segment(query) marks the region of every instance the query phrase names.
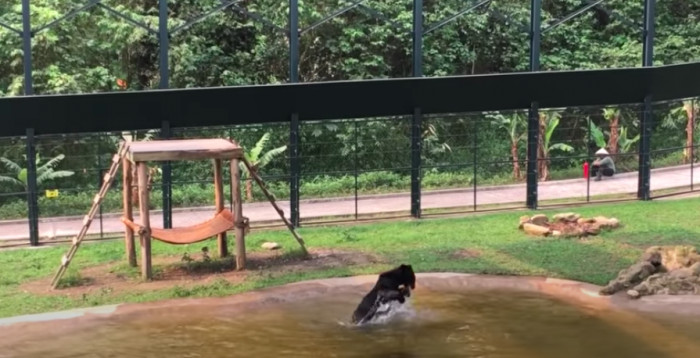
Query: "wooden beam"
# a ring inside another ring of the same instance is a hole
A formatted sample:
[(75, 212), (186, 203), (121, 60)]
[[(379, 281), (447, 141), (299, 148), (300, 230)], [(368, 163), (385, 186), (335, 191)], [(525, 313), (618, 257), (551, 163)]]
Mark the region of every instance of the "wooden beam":
[(236, 270), (244, 270), (246, 263), (245, 234), (245, 229), (243, 225), (242, 205), (241, 196), (239, 159), (234, 159), (230, 161), (231, 173), (231, 193), (233, 206), (235, 230), (236, 254)]
[[(131, 198), (131, 189), (132, 179), (131, 162), (125, 158), (122, 161), (123, 196), (124, 216), (128, 220), (133, 221), (133, 206)], [(125, 247), (127, 259), (130, 266), (135, 267), (137, 266), (135, 249), (134, 234), (134, 230), (125, 225)]]
[[(224, 210), (224, 195), (222, 179), (223, 179), (222, 168), (222, 159), (214, 159), (214, 176), (215, 196), (215, 200), (216, 212), (217, 214)], [(223, 232), (217, 235), (217, 239), (219, 255), (221, 258), (228, 256), (228, 252), (226, 236), (226, 232)]]
[(210, 159), (221, 159), (226, 160), (243, 157), (243, 149), (239, 146), (228, 140), (221, 138), (213, 138), (211, 139), (195, 139), (161, 140), (144, 141), (134, 142), (130, 145), (128, 156), (132, 162), (197, 160)]
[(141, 260), (142, 264), (141, 271), (143, 279), (148, 280), (152, 279), (151, 252), (151, 237), (149, 211), (149, 195), (147, 186), (148, 170), (147, 166), (145, 162), (136, 162), (137, 167), (138, 183), (140, 215), (142, 229), (139, 231), (141, 250)]

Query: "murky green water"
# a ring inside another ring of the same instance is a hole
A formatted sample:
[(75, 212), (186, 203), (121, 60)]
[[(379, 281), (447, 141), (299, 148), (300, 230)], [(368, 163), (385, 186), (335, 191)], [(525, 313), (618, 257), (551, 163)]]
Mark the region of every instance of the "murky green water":
[(40, 332), (23, 332), (18, 327), (15, 338), (21, 338), (21, 343), (3, 344), (0, 336), (0, 357), (261, 357), (461, 357), (504, 358), (649, 358), (700, 357), (700, 318), (653, 317), (631, 312), (613, 312), (579, 305), (575, 306), (539, 295), (509, 292), (443, 293), (416, 291), (411, 300), (412, 314), (387, 324), (360, 328), (345, 325), (361, 294), (326, 296), (307, 301), (275, 303), (240, 311), (218, 307), (195, 307), (120, 319), (108, 318), (95, 324), (64, 330), (54, 328)]

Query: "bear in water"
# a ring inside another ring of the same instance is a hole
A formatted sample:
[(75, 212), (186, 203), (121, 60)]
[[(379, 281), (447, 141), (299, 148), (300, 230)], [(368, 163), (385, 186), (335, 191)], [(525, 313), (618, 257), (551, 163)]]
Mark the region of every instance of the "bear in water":
[(410, 297), (410, 290), (415, 288), (415, 274), (411, 265), (402, 264), (391, 270), (381, 273), (375, 285), (364, 297), (353, 313), (351, 321), (355, 324), (361, 324), (374, 318), (377, 313), (378, 308), (382, 305), (393, 301), (397, 301), (402, 304), (405, 302), (405, 297)]

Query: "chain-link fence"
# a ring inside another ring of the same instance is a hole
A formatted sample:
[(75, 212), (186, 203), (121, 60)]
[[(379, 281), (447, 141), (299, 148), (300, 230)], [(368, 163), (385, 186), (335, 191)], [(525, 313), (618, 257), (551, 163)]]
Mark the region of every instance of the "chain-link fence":
[[(424, 115), (419, 131), (420, 147), (419, 177), (413, 178), (413, 117), (407, 116), (299, 122), (299, 205), (300, 225), (390, 218), (411, 216), (413, 180), (419, 183), (420, 215), (429, 215), (522, 208), (526, 207), (528, 162), (528, 111), (503, 111), (499, 112)], [(137, 141), (159, 139), (168, 134), (158, 129), (145, 131), (36, 136), (33, 143), (36, 156), (36, 192), (30, 193), (27, 175), (27, 137), (3, 138), (0, 143), (2, 189), (0, 193), (1, 242), (26, 244), (30, 235), (31, 195), (36, 195), (39, 239), (43, 243), (66, 240), (78, 233), (122, 137)], [(602, 201), (635, 199), (644, 177), (639, 172), (642, 132), (639, 127), (644, 113), (640, 104), (620, 106), (550, 109), (540, 109), (536, 130), (538, 137), (536, 162), (538, 205), (543, 206), (577, 204)], [(697, 191), (699, 183), (696, 120), (700, 107), (697, 97), (653, 104), (649, 157), (651, 164), (650, 186), (652, 198)], [(149, 163), (150, 205), (154, 227), (185, 227), (210, 219), (214, 214), (213, 162), (207, 161), (179, 161), (170, 163)], [(231, 138), (242, 145), (248, 158), (255, 165), (288, 218), (290, 214), (291, 151), (288, 122), (259, 125), (177, 128), (169, 130), (168, 138)], [(120, 220), (123, 210), (122, 175), (114, 180), (88, 232), (90, 239), (118, 237), (125, 230)], [(244, 169), (241, 180), (245, 214), (254, 229), (281, 225), (280, 218)], [(614, 172), (608, 174), (596, 165), (596, 151), (605, 148), (614, 164)], [(225, 205), (231, 209), (230, 184), (225, 184)], [(230, 168), (223, 166), (224, 183), (230, 183)]]

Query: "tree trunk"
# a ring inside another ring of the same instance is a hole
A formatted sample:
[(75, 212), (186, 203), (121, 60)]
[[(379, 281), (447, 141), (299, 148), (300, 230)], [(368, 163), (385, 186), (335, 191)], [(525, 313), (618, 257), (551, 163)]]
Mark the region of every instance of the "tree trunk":
[(521, 179), (521, 173), (519, 164), (518, 159), (518, 146), (517, 148), (518, 142), (516, 141), (512, 141), (511, 146), (511, 153), (513, 164), (513, 175), (514, 179), (519, 180)]
[(691, 149), (693, 145), (694, 140), (693, 139), (694, 130), (695, 114), (693, 110), (693, 106), (689, 103), (684, 105), (685, 112), (686, 110), (687, 120), (686, 133), (687, 137), (686, 142), (686, 147), (684, 150), (684, 164), (690, 163), (692, 159), (691, 156), (692, 151)]
[(537, 156), (538, 160), (537, 166), (540, 180), (544, 181), (548, 180), (548, 160), (546, 151), (544, 145), (544, 139), (546, 128), (546, 114), (540, 114), (539, 121), (539, 131), (538, 148), (538, 152)]
[(137, 165), (132, 165), (131, 167), (132, 171), (131, 182), (131, 186), (130, 190), (132, 198), (132, 205), (135, 207), (139, 207), (139, 202), (138, 187), (137, 182), (138, 184), (138, 172), (136, 169)]
[(610, 136), (608, 142), (608, 147), (610, 155), (614, 155), (618, 153), (619, 133), (619, 128), (620, 112), (616, 112), (612, 117), (610, 121)]
[[(138, 207), (139, 205), (138, 180), (138, 172), (136, 169), (137, 165), (132, 165), (132, 178), (131, 187), (132, 203), (134, 207)], [(156, 168), (149, 168), (148, 172), (147, 185), (147, 191), (150, 193), (152, 186), (154, 175)]]
[(245, 191), (246, 189), (246, 195), (247, 201), (251, 202), (253, 201), (252, 184), (252, 180), (249, 176), (246, 180), (246, 186)]

